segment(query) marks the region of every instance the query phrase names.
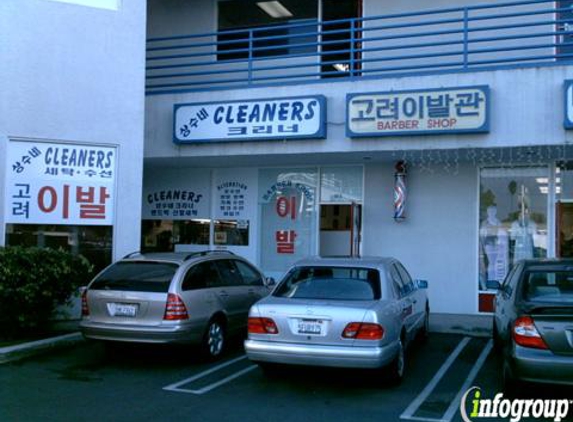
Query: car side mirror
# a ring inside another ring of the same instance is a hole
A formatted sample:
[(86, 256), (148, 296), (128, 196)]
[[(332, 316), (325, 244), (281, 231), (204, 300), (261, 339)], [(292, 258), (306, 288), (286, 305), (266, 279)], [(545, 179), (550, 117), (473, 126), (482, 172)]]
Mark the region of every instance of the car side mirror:
[(426, 280), (416, 280), (416, 281), (418, 288), (423, 289), (427, 289), (428, 287), (428, 281)]
[(274, 278), (272, 277), (266, 277), (265, 280), (265, 285), (268, 287), (272, 287), (276, 285), (276, 282)]
[(488, 280), (486, 284), (486, 286), (488, 289), (497, 290), (501, 290), (502, 288), (501, 284), (499, 281), (495, 280)]

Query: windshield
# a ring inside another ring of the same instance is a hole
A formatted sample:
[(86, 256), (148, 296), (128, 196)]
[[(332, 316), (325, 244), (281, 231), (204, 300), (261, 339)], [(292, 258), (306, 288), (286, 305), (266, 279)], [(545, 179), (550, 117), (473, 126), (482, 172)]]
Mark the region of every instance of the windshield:
[(337, 267), (310, 266), (308, 267), (298, 267), (290, 271), (275, 292), (274, 296), (287, 298), (306, 299), (349, 300), (380, 300), (380, 280), (378, 270), (365, 268)]
[(177, 264), (154, 262), (132, 261), (134, 262), (120, 262), (113, 265), (107, 269), (95, 279), (89, 288), (95, 290), (110, 290), (152, 292), (167, 292), (172, 279), (178, 267)]
[(552, 271), (536, 270), (525, 273), (523, 286), (525, 299), (553, 303), (573, 303), (573, 271)]

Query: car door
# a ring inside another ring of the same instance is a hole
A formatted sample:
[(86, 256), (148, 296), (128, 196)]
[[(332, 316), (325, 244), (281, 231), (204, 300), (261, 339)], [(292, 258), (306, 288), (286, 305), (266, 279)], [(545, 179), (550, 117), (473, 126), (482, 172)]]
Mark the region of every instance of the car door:
[(247, 322), (247, 316), (250, 302), (247, 287), (243, 285), (242, 279), (234, 260), (230, 259), (219, 259), (214, 262), (219, 274), (220, 282), (218, 293), (225, 305), (225, 311), (228, 317), (228, 329), (235, 330), (246, 326)]
[(408, 286), (409, 294), (411, 295), (412, 299), (414, 323), (416, 327), (420, 327), (424, 323), (425, 305), (425, 296), (424, 292), (420, 290), (408, 272), (405, 268), (400, 262), (395, 262), (403, 282), (403, 284)]
[(409, 335), (413, 331), (415, 319), (414, 312), (414, 305), (412, 296), (410, 293), (411, 286), (406, 285), (403, 281), (397, 266), (393, 263), (391, 264), (389, 269), (391, 278), (397, 287), (398, 291), (398, 301), (400, 316), (402, 323)]

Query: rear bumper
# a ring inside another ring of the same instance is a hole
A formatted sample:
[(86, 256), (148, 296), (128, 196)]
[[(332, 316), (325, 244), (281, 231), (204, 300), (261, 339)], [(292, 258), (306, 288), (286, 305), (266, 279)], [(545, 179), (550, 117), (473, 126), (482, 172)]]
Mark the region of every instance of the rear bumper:
[(512, 349), (511, 364), (511, 369), (514, 377), (519, 380), (532, 382), (558, 384), (569, 385), (573, 385), (573, 356), (564, 356), (556, 355), (550, 351), (522, 347), (517, 345)]
[(200, 343), (204, 332), (204, 324), (196, 323), (181, 324), (169, 326), (140, 326), (97, 323), (84, 320), (80, 322), (80, 330), (85, 338), (97, 340), (148, 343), (172, 343), (185, 344)]
[(399, 348), (398, 341), (387, 346), (377, 347), (329, 346), (271, 342), (259, 340), (246, 340), (244, 344), (246, 353), (249, 359), (256, 362), (264, 362), (301, 365), (358, 368), (378, 368), (390, 364), (397, 355)]

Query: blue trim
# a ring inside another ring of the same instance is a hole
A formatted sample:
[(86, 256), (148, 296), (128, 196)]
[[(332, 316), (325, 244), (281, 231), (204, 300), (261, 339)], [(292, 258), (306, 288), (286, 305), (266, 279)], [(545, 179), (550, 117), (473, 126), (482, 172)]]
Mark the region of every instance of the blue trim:
[(564, 106), (563, 110), (564, 114), (564, 128), (567, 129), (573, 129), (573, 121), (569, 120), (568, 115), (568, 111), (569, 105), (572, 109), (573, 108), (573, 104), (568, 104), (567, 97), (567, 92), (569, 88), (573, 87), (573, 80), (565, 80), (564, 83), (564, 87), (563, 94), (564, 100), (563, 102)]
[[(347, 138), (373, 138), (397, 136), (430, 135), (434, 135), (474, 133), (488, 133), (490, 130), (490, 106), (491, 98), (489, 85), (477, 85), (473, 86), (442, 87), (434, 89), (423, 89), (401, 90), (375, 92), (347, 93), (346, 98), (345, 129)], [(442, 92), (458, 90), (464, 89), (469, 89), (480, 90), (485, 95), (485, 120), (481, 127), (470, 129), (434, 130), (419, 130), (399, 131), (385, 132), (381, 131), (375, 132), (355, 132), (350, 129), (350, 111), (349, 107), (353, 98), (366, 95), (378, 95), (420, 93), (427, 93)]]
[[(327, 133), (327, 126), (326, 122), (327, 112), (327, 101), (325, 95), (309, 95), (305, 96), (282, 97), (268, 98), (262, 98), (242, 100), (202, 102), (173, 104), (173, 133), (172, 138), (174, 143), (179, 145), (188, 144), (223, 143), (224, 142), (262, 142), (276, 140), (288, 141), (293, 140), (326, 139)], [(245, 104), (264, 102), (279, 102), (285, 100), (291, 101), (296, 100), (305, 100), (311, 99), (317, 100), (320, 108), (319, 121), (319, 128), (315, 133), (308, 135), (298, 135), (290, 136), (286, 134), (279, 136), (227, 138), (213, 138), (186, 140), (182, 140), (177, 137), (176, 118), (178, 108), (193, 106), (202, 106), (218, 104), (224, 105), (240, 103)]]

